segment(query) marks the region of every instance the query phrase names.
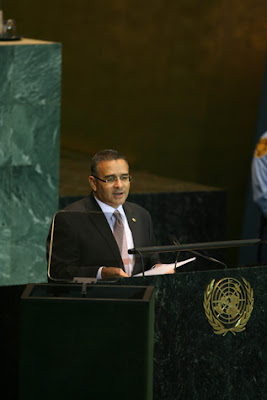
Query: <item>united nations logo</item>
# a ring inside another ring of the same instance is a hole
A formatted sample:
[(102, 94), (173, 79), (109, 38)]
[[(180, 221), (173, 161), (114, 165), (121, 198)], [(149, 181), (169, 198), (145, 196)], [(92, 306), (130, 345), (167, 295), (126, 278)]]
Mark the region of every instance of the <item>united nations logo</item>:
[(238, 332), (244, 331), (253, 309), (254, 298), (253, 297), (253, 290), (248, 282), (243, 277), (242, 279), (243, 283), (233, 278), (224, 278), (215, 284), (215, 280), (212, 280), (208, 286), (204, 294), (204, 300), (203, 304), (206, 316), (210, 324), (213, 328), (215, 334), (224, 336), (229, 332), (235, 335)]

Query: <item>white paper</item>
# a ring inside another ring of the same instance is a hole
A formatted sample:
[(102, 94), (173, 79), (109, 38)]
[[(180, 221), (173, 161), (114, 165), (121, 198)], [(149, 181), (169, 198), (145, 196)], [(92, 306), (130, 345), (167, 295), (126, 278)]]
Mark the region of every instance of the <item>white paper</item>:
[[(147, 276), (160, 275), (165, 274), (172, 269), (176, 268), (175, 267), (175, 263), (170, 263), (172, 264), (161, 264), (161, 266), (159, 267), (153, 268), (149, 270), (145, 271), (144, 270), (144, 275)], [(177, 268), (181, 267), (181, 266), (193, 261), (197, 258), (195, 257), (179, 262), (177, 262), (176, 267)], [(135, 275), (132, 276), (135, 277), (143, 276), (143, 274), (142, 272)]]

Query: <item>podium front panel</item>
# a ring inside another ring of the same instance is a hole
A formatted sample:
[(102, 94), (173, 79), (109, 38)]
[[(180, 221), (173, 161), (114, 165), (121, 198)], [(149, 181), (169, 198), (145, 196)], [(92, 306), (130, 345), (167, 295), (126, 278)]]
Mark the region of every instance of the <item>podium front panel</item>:
[(86, 286), (86, 293), (82, 293), (82, 285), (60, 285), (41, 284), (27, 286), (21, 300), (20, 400), (73, 399), (152, 399), (153, 363), (154, 305), (154, 294), (153, 287), (115, 286)]

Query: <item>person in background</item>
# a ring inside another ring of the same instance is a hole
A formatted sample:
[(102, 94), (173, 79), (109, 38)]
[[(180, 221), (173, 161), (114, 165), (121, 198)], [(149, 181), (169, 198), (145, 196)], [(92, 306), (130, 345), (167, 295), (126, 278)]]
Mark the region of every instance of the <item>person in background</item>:
[[(252, 164), (252, 182), (253, 200), (257, 205), (260, 211), (261, 215), (260, 231), (259, 235), (261, 240), (267, 240), (267, 132), (265, 132), (260, 138), (256, 146), (253, 157)], [(267, 264), (267, 244), (262, 243), (259, 247), (258, 258), (259, 264)]]

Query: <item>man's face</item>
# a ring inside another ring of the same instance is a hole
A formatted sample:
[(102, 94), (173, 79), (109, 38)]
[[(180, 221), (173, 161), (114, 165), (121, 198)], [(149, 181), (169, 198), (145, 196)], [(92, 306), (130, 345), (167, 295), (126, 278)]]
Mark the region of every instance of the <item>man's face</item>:
[(107, 161), (103, 161), (98, 164), (97, 169), (97, 177), (104, 180), (109, 179), (107, 178), (112, 177), (117, 178), (111, 183), (107, 182), (107, 183), (101, 181), (92, 176), (89, 176), (89, 182), (95, 196), (101, 201), (115, 208), (122, 204), (126, 201), (130, 188), (130, 184), (129, 180), (123, 181), (119, 178), (124, 177), (129, 175), (129, 169), (128, 165), (126, 161), (122, 159), (117, 160)]

